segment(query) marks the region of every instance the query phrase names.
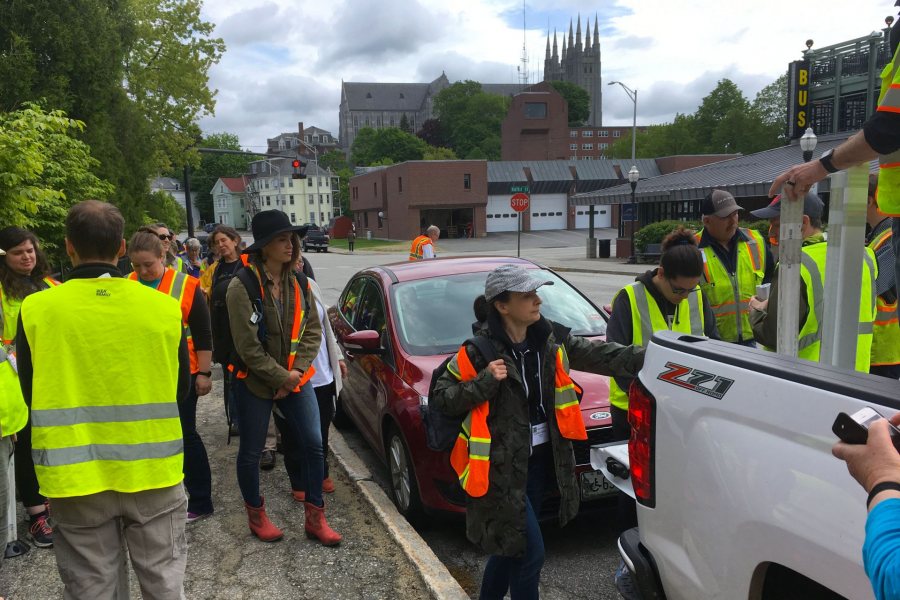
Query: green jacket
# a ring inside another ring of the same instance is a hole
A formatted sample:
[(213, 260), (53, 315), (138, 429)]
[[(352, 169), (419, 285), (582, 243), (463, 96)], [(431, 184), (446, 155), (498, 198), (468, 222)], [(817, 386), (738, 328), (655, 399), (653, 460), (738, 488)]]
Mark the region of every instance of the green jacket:
[[(236, 352), (247, 367), (248, 375), (244, 381), (252, 394), (264, 398), (271, 398), (288, 378), (287, 361), (290, 350), (290, 341), (294, 310), (293, 285), (294, 273), (288, 269), (283, 275), (281, 304), (284, 309), (279, 313), (272, 294), (273, 283), (261, 265), (257, 265), (260, 272), (266, 277), (263, 307), (263, 316), (266, 326), (266, 342), (265, 347), (259, 342), (257, 325), (251, 322), (253, 308), (245, 287), (238, 277), (233, 278), (227, 289), (226, 300), (230, 326)], [(316, 305), (311, 290), (300, 290), (306, 297), (300, 343), (292, 369), (304, 371), (309, 368), (319, 351), (322, 336)]]
[[(442, 374), (436, 384), (429, 406), (448, 415), (463, 415), (485, 400), (489, 401), (488, 427), (491, 433), (489, 487), (485, 496), (467, 499), (467, 537), (487, 553), (521, 558), (525, 550), (525, 505), (528, 461), (531, 449), (531, 433), (527, 395), (499, 317), (492, 315), (476, 334), (491, 338), (499, 356), (507, 363), (508, 378), (500, 383), (485, 369), (486, 361), (473, 346), (466, 347), (478, 376), (469, 382), (458, 381), (449, 371)], [(560, 343), (564, 344), (571, 368), (611, 376), (635, 377), (643, 364), (643, 348), (603, 342), (593, 342), (570, 334), (568, 328), (543, 318), (528, 328), (528, 334), (541, 350), (542, 401), (549, 420), (557, 486), (561, 495), (559, 522), (564, 525), (576, 516), (581, 501), (575, 474), (576, 465), (571, 441), (562, 438), (556, 425), (554, 407), (555, 355)]]

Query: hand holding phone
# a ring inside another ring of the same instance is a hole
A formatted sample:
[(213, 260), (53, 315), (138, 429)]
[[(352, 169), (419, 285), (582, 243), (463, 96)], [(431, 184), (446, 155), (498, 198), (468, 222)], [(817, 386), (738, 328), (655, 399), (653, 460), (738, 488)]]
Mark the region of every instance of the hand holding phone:
[[(850, 415), (843, 412), (839, 413), (831, 429), (840, 440), (849, 444), (866, 444), (868, 437), (868, 429), (875, 422), (885, 417), (870, 407), (865, 407)], [(895, 448), (900, 452), (900, 429), (889, 422), (889, 428), (891, 439)]]

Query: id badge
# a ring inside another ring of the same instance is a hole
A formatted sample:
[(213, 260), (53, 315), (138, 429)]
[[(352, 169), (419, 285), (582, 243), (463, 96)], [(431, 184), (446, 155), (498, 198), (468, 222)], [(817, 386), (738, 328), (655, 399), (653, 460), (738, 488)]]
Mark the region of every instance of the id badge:
[(543, 422), (543, 423), (531, 426), (532, 440), (532, 446), (537, 446), (549, 442), (549, 429), (548, 422)]
[(257, 324), (260, 320), (262, 315), (258, 312), (253, 312), (251, 315), (250, 320), (251, 324)]

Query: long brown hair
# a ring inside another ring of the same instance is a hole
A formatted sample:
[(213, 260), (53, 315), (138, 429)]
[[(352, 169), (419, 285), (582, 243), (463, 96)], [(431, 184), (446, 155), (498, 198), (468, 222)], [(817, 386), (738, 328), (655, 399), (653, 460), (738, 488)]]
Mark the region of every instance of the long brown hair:
[(40, 247), (38, 239), (34, 233), (18, 227), (8, 227), (0, 230), (0, 249), (9, 250), (27, 241), (31, 242), (35, 249), (35, 266), (29, 275), (24, 277), (13, 271), (7, 264), (5, 256), (0, 256), (0, 281), (4, 294), (14, 299), (21, 299), (41, 288), (41, 281), (50, 274), (49, 262)]

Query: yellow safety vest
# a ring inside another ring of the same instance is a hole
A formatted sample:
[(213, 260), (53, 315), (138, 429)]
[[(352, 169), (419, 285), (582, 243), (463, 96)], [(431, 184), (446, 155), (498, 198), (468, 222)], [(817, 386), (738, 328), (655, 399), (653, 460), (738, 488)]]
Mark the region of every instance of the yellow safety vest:
[[(20, 307), (22, 303), (22, 299), (15, 299), (8, 297), (0, 285), (0, 319), (2, 319), (2, 343), (8, 349), (14, 349), (15, 345), (16, 331)], [(49, 277), (45, 277), (42, 282), (49, 288), (60, 285), (61, 283)]]
[(183, 480), (183, 442), (176, 398), (179, 372), (178, 352), (183, 330), (179, 302), (146, 286), (121, 278), (70, 279), (64, 285), (27, 297), (21, 307), (22, 325), (33, 355), (32, 453), (41, 493), (51, 498), (88, 495), (110, 490), (127, 493), (173, 486)]
[[(900, 364), (900, 322), (898, 322), (898, 300), (888, 303), (880, 296), (876, 296), (876, 311), (873, 330), (871, 357), (871, 366), (883, 366)], [(872, 239), (868, 247), (875, 253), (883, 246), (892, 242), (892, 231), (890, 227)]]
[[(703, 276), (700, 283), (700, 288), (707, 299), (716, 318), (717, 327), (721, 339), (730, 342), (753, 340), (753, 333), (749, 321), (749, 300), (756, 292), (756, 286), (762, 283), (765, 274), (766, 264), (765, 243), (761, 235), (755, 230), (741, 228), (736, 254), (737, 263), (735, 272), (732, 276), (711, 245), (701, 248), (704, 263)], [(695, 237), (699, 243), (703, 233), (702, 229)]]
[[(879, 156), (879, 170), (876, 200), (879, 208), (885, 214), (896, 217), (900, 216), (900, 149), (887, 155)], [(881, 87), (877, 111), (882, 112), (900, 113), (900, 60), (898, 60), (898, 52), (895, 52), (891, 62), (884, 68), (881, 74)]]
[(424, 260), (424, 247), (427, 245), (433, 245), (431, 238), (425, 235), (421, 235), (414, 239), (411, 245), (409, 256), (409, 261)]
[[(798, 358), (819, 362), (820, 357), (822, 331), (820, 325), (824, 317), (824, 282), (826, 263), (827, 243), (821, 242), (804, 246), (801, 255), (801, 280), (806, 290), (809, 306), (808, 314), (799, 331)], [(868, 373), (870, 365), (876, 300), (875, 283), (877, 268), (872, 250), (866, 248), (862, 273), (861, 298), (859, 312), (859, 323), (855, 367), (857, 371)]]
[(13, 365), (14, 357), (5, 350), (0, 348), (0, 437), (5, 437), (19, 432), (26, 424), (28, 420), (28, 408), (25, 403), (16, 370)]
[[(637, 346), (646, 346), (655, 331), (670, 330), (700, 336), (704, 335), (705, 327), (703, 309), (703, 292), (699, 288), (676, 306), (676, 318), (670, 326), (655, 300), (642, 282), (635, 282), (621, 289), (617, 294), (626, 293), (629, 299), (632, 319), (632, 339), (630, 343)], [(610, 403), (623, 410), (628, 410), (628, 391), (620, 388), (613, 377), (609, 377)]]

